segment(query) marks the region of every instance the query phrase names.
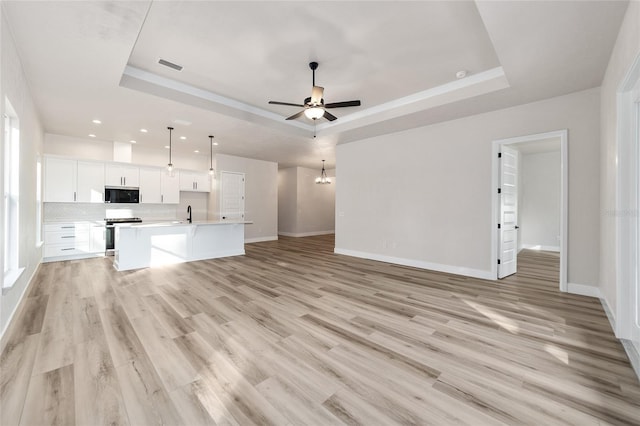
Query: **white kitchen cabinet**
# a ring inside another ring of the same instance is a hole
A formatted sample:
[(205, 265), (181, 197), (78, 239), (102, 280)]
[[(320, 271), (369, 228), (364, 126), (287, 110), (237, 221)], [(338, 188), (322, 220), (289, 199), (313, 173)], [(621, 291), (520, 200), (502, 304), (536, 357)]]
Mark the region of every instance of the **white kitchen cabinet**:
[(162, 203), (162, 192), (161, 177), (162, 171), (158, 168), (140, 168), (139, 175), (140, 203), (147, 204), (158, 204)]
[(76, 201), (77, 195), (77, 161), (75, 160), (50, 157), (45, 157), (44, 185), (44, 202), (72, 202)]
[(105, 186), (112, 186), (139, 187), (139, 168), (134, 166), (122, 164), (111, 164), (107, 163), (105, 169)]
[(210, 192), (211, 186), (210, 175), (207, 173), (196, 172), (190, 171), (181, 171), (180, 176), (180, 191), (205, 192)]
[(96, 254), (105, 253), (106, 249), (106, 229), (105, 225), (101, 224), (92, 224), (90, 231), (90, 253)]
[(77, 194), (76, 201), (80, 202), (95, 203), (104, 203), (105, 172), (105, 168), (104, 163), (79, 161), (77, 163)]
[(168, 174), (162, 171), (161, 176), (161, 188), (162, 194), (161, 198), (163, 204), (178, 204), (180, 200), (180, 180), (181, 172), (177, 172), (172, 176), (168, 176)]

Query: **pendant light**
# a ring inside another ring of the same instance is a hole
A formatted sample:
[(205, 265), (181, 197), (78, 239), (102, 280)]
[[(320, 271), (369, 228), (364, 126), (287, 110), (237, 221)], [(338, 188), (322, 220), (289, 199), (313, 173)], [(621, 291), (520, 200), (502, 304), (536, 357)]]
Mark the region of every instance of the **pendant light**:
[(326, 160), (322, 160), (323, 165), (322, 166), (321, 175), (315, 179), (315, 183), (318, 184), (330, 184), (331, 182), (330, 178), (327, 177), (324, 165), (325, 161)]
[(213, 168), (212, 161), (213, 163), (213, 143), (212, 139), (215, 137), (211, 135), (209, 135), (210, 141), (210, 165), (209, 174), (213, 179), (215, 176), (215, 171)]
[(169, 162), (167, 165), (167, 172), (168, 176), (173, 177), (174, 175), (174, 168), (172, 162), (172, 138), (171, 138), (173, 127), (166, 127), (169, 131)]

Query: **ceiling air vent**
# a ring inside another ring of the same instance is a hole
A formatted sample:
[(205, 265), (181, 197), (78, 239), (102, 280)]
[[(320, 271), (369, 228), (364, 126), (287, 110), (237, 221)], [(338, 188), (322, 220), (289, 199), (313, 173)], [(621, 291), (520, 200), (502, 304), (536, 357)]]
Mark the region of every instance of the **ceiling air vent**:
[(181, 66), (165, 60), (163, 59), (159, 59), (158, 62), (160, 64), (178, 71), (180, 71), (184, 68)]

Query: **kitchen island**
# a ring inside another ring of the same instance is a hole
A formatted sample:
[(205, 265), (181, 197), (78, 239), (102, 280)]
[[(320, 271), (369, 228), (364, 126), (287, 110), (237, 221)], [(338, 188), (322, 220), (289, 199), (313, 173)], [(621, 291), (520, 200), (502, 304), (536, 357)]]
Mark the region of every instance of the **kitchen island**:
[(244, 225), (252, 222), (240, 221), (206, 221), (189, 223), (176, 221), (168, 222), (115, 225), (115, 243), (114, 266), (118, 271), (122, 271), (170, 264), (232, 256), (244, 255)]

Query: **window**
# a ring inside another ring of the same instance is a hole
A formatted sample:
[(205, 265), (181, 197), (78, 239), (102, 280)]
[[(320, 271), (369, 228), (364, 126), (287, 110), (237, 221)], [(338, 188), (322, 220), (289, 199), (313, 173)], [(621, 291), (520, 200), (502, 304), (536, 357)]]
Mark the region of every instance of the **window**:
[(5, 99), (4, 134), (4, 201), (3, 205), (4, 213), (4, 270), (3, 289), (11, 287), (19, 277), (22, 271), (19, 267), (19, 199), (20, 151), (19, 120), (9, 101)]
[(36, 246), (39, 247), (43, 244), (42, 231), (42, 211), (43, 207), (42, 200), (42, 159), (40, 156), (37, 158), (36, 169)]

